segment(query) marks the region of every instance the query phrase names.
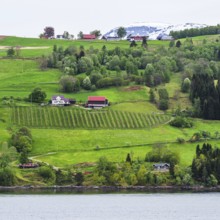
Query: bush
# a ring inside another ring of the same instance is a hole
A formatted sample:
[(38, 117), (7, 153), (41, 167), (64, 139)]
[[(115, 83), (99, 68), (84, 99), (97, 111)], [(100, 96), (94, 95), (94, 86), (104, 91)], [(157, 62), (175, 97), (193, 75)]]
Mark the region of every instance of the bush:
[(21, 127), (17, 132), (12, 135), (11, 140), (12, 145), (17, 149), (17, 152), (27, 152), (27, 153), (31, 151), (32, 147), (32, 138), (31, 131), (26, 127)]
[(61, 185), (65, 184), (69, 184), (73, 183), (73, 176), (71, 171), (70, 170), (66, 171), (60, 170), (60, 168), (57, 172), (56, 170), (56, 184)]
[(29, 101), (39, 103), (44, 101), (46, 97), (46, 93), (45, 92), (40, 89), (42, 88), (36, 88), (31, 92), (33, 93), (29, 94), (29, 98), (28, 96)]
[(181, 138), (177, 138), (177, 142), (181, 144), (184, 143), (185, 143), (185, 139)]
[(72, 76), (63, 76), (60, 80), (59, 84), (60, 82), (61, 91), (69, 93), (72, 92), (76, 92), (80, 90), (80, 81), (78, 80), (79, 79)]
[(10, 186), (14, 185), (16, 181), (16, 177), (15, 174), (11, 168), (7, 167), (6, 168), (0, 169), (0, 185), (3, 186)]
[(193, 125), (192, 121), (187, 118), (179, 116), (178, 115), (175, 119), (170, 122), (170, 125), (175, 127), (182, 128), (191, 128)]
[(159, 109), (162, 110), (167, 110), (168, 108), (168, 100), (164, 99), (163, 99), (159, 101)]
[(113, 78), (107, 77), (105, 78), (100, 79), (97, 83), (97, 87), (100, 88), (104, 88), (112, 86), (122, 86), (124, 82), (124, 80), (122, 78), (118, 77)]
[(43, 166), (39, 168), (38, 174), (43, 178), (44, 178), (46, 182), (54, 183), (56, 179), (56, 176), (54, 170), (48, 166)]
[(175, 152), (170, 151), (167, 147), (162, 147), (160, 146), (153, 149), (153, 150), (148, 153), (147, 154), (145, 160), (147, 162), (163, 162), (167, 163), (174, 164), (174, 165), (179, 163), (180, 159), (179, 155)]

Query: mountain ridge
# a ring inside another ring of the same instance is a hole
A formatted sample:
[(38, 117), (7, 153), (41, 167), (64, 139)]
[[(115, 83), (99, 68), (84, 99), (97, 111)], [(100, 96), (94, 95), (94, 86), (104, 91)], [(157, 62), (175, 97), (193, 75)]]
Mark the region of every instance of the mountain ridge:
[[(201, 28), (209, 26), (205, 24), (190, 23), (180, 24), (156, 23), (140, 22), (137, 22), (129, 25), (125, 25), (124, 28), (126, 29), (126, 33), (127, 33), (125, 37), (126, 39), (129, 35), (138, 36), (148, 36), (150, 40), (155, 40), (159, 37), (157, 36), (167, 36), (169, 35), (171, 31), (177, 31), (194, 28)], [(117, 27), (112, 29), (105, 34), (103, 36), (107, 38), (110, 37), (117, 37), (117, 31), (119, 27)]]

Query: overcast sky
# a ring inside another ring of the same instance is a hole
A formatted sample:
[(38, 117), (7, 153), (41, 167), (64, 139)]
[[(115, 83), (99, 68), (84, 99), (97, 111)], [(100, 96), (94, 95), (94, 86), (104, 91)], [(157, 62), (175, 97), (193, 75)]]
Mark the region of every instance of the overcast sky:
[(93, 30), (98, 29), (103, 34), (113, 28), (126, 25), (137, 22), (163, 23), (180, 24), (189, 22), (213, 25), (220, 23), (220, 0), (185, 0), (181, 1), (173, 0), (139, 0), (135, 1), (129, 0), (47, 0), (1, 0), (0, 23), (0, 35), (12, 35), (30, 37), (38, 37), (40, 33), (42, 33), (45, 26), (51, 26), (55, 28), (55, 34), (62, 34), (65, 30), (76, 36), (79, 32), (88, 33)]

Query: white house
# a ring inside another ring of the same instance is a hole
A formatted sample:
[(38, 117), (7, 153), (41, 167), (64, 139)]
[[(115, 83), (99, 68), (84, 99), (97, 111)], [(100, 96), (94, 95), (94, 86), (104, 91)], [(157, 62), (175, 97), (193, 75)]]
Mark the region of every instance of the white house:
[(66, 98), (63, 97), (65, 96), (53, 96), (51, 100), (52, 101), (51, 104), (55, 106), (60, 106), (69, 105), (70, 104), (70, 100)]

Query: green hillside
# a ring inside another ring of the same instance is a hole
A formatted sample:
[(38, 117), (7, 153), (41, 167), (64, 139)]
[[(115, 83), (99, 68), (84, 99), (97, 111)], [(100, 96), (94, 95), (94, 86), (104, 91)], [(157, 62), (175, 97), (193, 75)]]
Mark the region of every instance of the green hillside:
[[(136, 48), (130, 48), (130, 41), (121, 41), (111, 42), (100, 40), (93, 41), (67, 40), (52, 40), (12, 37), (0, 39), (0, 144), (7, 142), (11, 145), (11, 137), (17, 130), (23, 126), (30, 128), (33, 137), (31, 141), (32, 149), (28, 156), (34, 161), (44, 162), (59, 168), (70, 169), (80, 163), (96, 163), (100, 157), (105, 156), (114, 163), (124, 162), (128, 153), (132, 155), (135, 162), (139, 163), (143, 162), (147, 153), (158, 147), (165, 147), (180, 156), (180, 167), (186, 167), (190, 165), (194, 157), (197, 143), (191, 142), (196, 134), (202, 135), (199, 144), (209, 140), (213, 146), (219, 146), (220, 120), (206, 120), (189, 117), (193, 124), (193, 128), (175, 128), (168, 124), (178, 114), (182, 115), (191, 113), (196, 109), (189, 97), (189, 91), (182, 91), (183, 80), (187, 78), (192, 79), (194, 73), (198, 71), (211, 74), (217, 86), (220, 73), (220, 48), (217, 35), (192, 38), (193, 44), (187, 39), (181, 39), (182, 48), (170, 47), (170, 41), (148, 41), (147, 49), (141, 48), (141, 41)], [(43, 103), (48, 103), (53, 95), (63, 95), (67, 98), (77, 99), (76, 106), (61, 107), (43, 106), (28, 99), (29, 94), (37, 87), (42, 89), (47, 95)], [(106, 96), (111, 105), (101, 110), (93, 109), (84, 109), (83, 105), (87, 100), (88, 96)], [(76, 92), (66, 92), (61, 89), (60, 78), (70, 76), (79, 81), (80, 90)], [(52, 57), (52, 67), (40, 68), (39, 58), (43, 55)], [(88, 89), (85, 85), (86, 78), (92, 78), (91, 74), (106, 80), (103, 85), (94, 81)], [(16, 47), (21, 46), (18, 56), (8, 57), (7, 50), (4, 46)], [(161, 100), (166, 90), (168, 93), (167, 110), (160, 108)], [(24, 179), (26, 184), (32, 177), (30, 173), (21, 172), (17, 171)], [(68, 46), (75, 46), (77, 55), (63, 52)], [(63, 47), (60, 53), (54, 50), (54, 46)], [(79, 63), (80, 59), (89, 62), (85, 65)], [(86, 53), (81, 57), (77, 57), (82, 51)], [(150, 91), (154, 93), (154, 101), (151, 96)], [(102, 52), (107, 54), (104, 60)], [(19, 164), (18, 159), (12, 165)], [(145, 163), (150, 167), (152, 163)], [(87, 170), (93, 170), (90, 166)], [(103, 50), (104, 44), (107, 49)], [(150, 65), (152, 69), (147, 69)]]

